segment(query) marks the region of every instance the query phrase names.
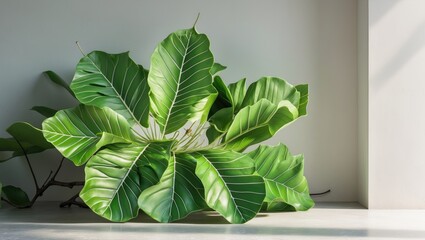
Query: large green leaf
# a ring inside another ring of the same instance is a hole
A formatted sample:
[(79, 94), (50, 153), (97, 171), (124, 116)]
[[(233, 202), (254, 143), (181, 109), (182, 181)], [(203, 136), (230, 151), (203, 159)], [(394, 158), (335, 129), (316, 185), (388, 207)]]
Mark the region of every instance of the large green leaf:
[(204, 118), (208, 113), (210, 107), (213, 102), (212, 96), (217, 95), (216, 91), (212, 85), (212, 77), (210, 71), (214, 61), (213, 56), (209, 48), (209, 41), (206, 35), (197, 33), (195, 29), (182, 30), (172, 33), (157, 46), (151, 58), (151, 65), (148, 80), (149, 85), (151, 89), (150, 96), (153, 114), (160, 127), (163, 134), (167, 134), (175, 131), (182, 127), (189, 120), (193, 121)]
[[(303, 156), (301, 155), (293, 156), (285, 145), (280, 144), (274, 147), (266, 146), (261, 146), (248, 154), (253, 160), (254, 158), (257, 173), (264, 178), (266, 186), (266, 196), (265, 200), (268, 204), (268, 210), (285, 210), (285, 204), (292, 206), (296, 210), (307, 210), (315, 205), (309, 194), (309, 190), (307, 181), (303, 174)], [(279, 204), (279, 202), (283, 202), (284, 204)]]
[(79, 61), (71, 87), (79, 101), (84, 104), (100, 107), (108, 107), (122, 115), (131, 123), (137, 123), (145, 127), (148, 127), (149, 107), (149, 102), (147, 78), (148, 72), (143, 67), (138, 65), (131, 60), (128, 52), (117, 54), (110, 54), (99, 51), (93, 51)]
[(234, 112), (236, 113), (240, 110), (244, 99), (246, 94), (246, 78), (244, 78), (232, 84), (229, 84), (228, 88), (231, 94), (233, 101)]
[(246, 222), (254, 217), (260, 209), (265, 196), (265, 189), (262, 177), (252, 175), (254, 172), (254, 164), (252, 159), (244, 154), (231, 151), (215, 150), (209, 150), (193, 153), (197, 160), (196, 174), (200, 179), (205, 189), (205, 200), (209, 207), (217, 211), (231, 223), (242, 223)]
[(30, 205), (30, 201), (27, 194), (20, 188), (13, 186), (9, 185), (3, 187), (1, 192), (1, 196), (6, 199), (9, 203), (15, 207), (22, 208), (28, 207)]
[(104, 146), (115, 143), (130, 143), (134, 138), (129, 125), (124, 117), (108, 108), (99, 108), (92, 106), (79, 105), (78, 107), (59, 111), (55, 116), (47, 119), (43, 123), (43, 129), (44, 137), (50, 142), (66, 157), (74, 162), (77, 166), (82, 165), (97, 151)]
[(270, 138), (279, 130), (286, 125), (290, 123), (298, 117), (298, 113), (297, 108), (288, 101), (285, 100), (276, 105), (265, 99), (261, 99), (256, 103), (251, 106), (248, 106), (240, 110), (235, 117), (226, 135), (224, 143), (227, 149), (231, 149), (237, 151), (242, 151), (247, 147), (256, 143), (258, 143)]
[(84, 186), (80, 194), (81, 199), (97, 214), (109, 220), (117, 222), (124, 222), (137, 216), (139, 211), (138, 198), (142, 191), (141, 184), (145, 180), (138, 170), (143, 163), (143, 157), (149, 154), (158, 160), (170, 157), (169, 150), (162, 148), (162, 144), (151, 143), (147, 144), (137, 143), (139, 144), (117, 144), (111, 145), (101, 150), (88, 161), (85, 170), (86, 177)]
[(161, 178), (159, 183), (143, 191), (139, 199), (139, 205), (142, 210), (154, 219), (161, 222), (172, 222), (183, 218), (193, 212), (201, 210), (205, 207), (203, 196), (204, 194), (202, 184), (195, 174), (196, 161), (189, 155), (185, 154), (179, 154), (170, 157), (168, 166)]
[(290, 84), (284, 80), (279, 78), (273, 77), (263, 77), (258, 80), (250, 85), (247, 91), (241, 107), (253, 105), (259, 101), (263, 98), (269, 100), (272, 104), (278, 105), (281, 101), (286, 100), (290, 102), (296, 107), (298, 108), (300, 99), (300, 94), (295, 87)]

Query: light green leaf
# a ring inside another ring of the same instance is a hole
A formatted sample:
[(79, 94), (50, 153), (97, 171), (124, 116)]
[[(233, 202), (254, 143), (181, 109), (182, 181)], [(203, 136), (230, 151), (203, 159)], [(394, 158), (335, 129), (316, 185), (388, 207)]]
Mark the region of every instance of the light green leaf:
[(210, 70), (211, 75), (214, 75), (221, 71), (225, 70), (227, 67), (222, 65), (219, 63), (213, 63), (212, 68)]
[(234, 112), (236, 113), (240, 110), (244, 99), (246, 94), (246, 78), (244, 78), (235, 83), (229, 84), (228, 88), (231, 94), (233, 101)]
[(270, 138), (283, 127), (295, 120), (298, 116), (298, 112), (295, 106), (288, 101), (285, 100), (276, 105), (265, 99), (262, 99), (253, 105), (245, 107), (238, 112), (229, 128), (224, 141), (225, 147), (236, 151), (242, 151), (249, 146), (261, 142)]
[[(211, 108), (209, 114), (209, 118), (213, 115), (218, 111), (224, 108), (228, 108), (229, 107), (233, 108), (233, 100), (231, 94), (229, 90), (219, 75), (214, 77), (213, 85), (217, 91), (218, 95), (214, 102), (214, 103)], [(233, 116), (233, 112), (232, 110), (232, 114)]]
[(195, 174), (195, 170), (196, 162), (192, 157), (186, 154), (182, 154), (174, 155), (169, 160), (168, 166), (161, 178), (159, 183), (143, 191), (139, 199), (139, 205), (142, 210), (154, 219), (160, 222), (172, 222), (183, 218), (193, 212), (201, 210), (205, 207), (203, 196), (204, 194), (202, 184)]
[(128, 52), (117, 54), (110, 54), (99, 51), (94, 51), (83, 58), (79, 62), (70, 88), (74, 91), (77, 98), (81, 103), (88, 105), (96, 106), (101, 108), (107, 106), (123, 116), (132, 124), (137, 123), (148, 128), (149, 106), (149, 99), (148, 95), (149, 89), (147, 82), (147, 78), (148, 72), (143, 67), (138, 65), (131, 60)]
[(299, 113), (299, 116), (303, 116), (307, 114), (308, 95), (308, 85), (306, 84), (301, 84), (294, 87), (300, 92), (300, 101), (298, 109)]
[(56, 114), (57, 110), (47, 107), (43, 106), (42, 106), (35, 106), (30, 109), (34, 111), (35, 111), (47, 118), (54, 116)]
[(75, 108), (63, 110), (59, 111), (55, 116), (47, 119), (43, 123), (43, 129), (44, 137), (55, 146), (62, 155), (73, 161), (76, 166), (85, 164), (90, 157), (103, 146), (115, 143), (131, 143), (134, 138), (129, 125), (125, 118), (108, 108), (101, 109), (96, 107), (81, 105)]
[(287, 147), (282, 144), (273, 147), (267, 146), (261, 146), (248, 154), (253, 160), (254, 158), (257, 173), (264, 178), (266, 186), (266, 196), (265, 201), (268, 202), (268, 210), (272, 211), (281, 210), (285, 210), (285, 205), (278, 202), (282, 202), (291, 206), (296, 210), (300, 211), (307, 210), (314, 206), (314, 203), (309, 194), (309, 190), (307, 181), (303, 174), (303, 156), (299, 155), (295, 156), (291, 155)]
[(171, 34), (157, 46), (151, 58), (151, 65), (148, 80), (149, 85), (151, 89), (150, 95), (152, 112), (155, 118), (158, 123), (163, 134), (167, 134), (175, 131), (184, 126), (187, 121), (195, 121), (203, 118), (207, 115), (212, 103), (211, 95), (217, 95), (216, 91), (212, 85), (212, 77), (210, 71), (214, 61), (213, 56), (209, 49), (209, 41), (206, 35), (197, 33), (195, 29), (179, 30)]
[(242, 104), (241, 108), (248, 106), (253, 105), (259, 101), (264, 98), (268, 100), (273, 104), (277, 105), (284, 100), (288, 100), (293, 105), (298, 108), (300, 99), (300, 94), (295, 87), (290, 84), (284, 80), (279, 78), (273, 77), (263, 77), (249, 86)]
[(24, 208), (30, 205), (30, 201), (27, 194), (20, 188), (13, 186), (9, 185), (3, 187), (2, 190), (1, 196), (7, 200), (11, 204), (15, 207), (20, 208)]
[(154, 155), (159, 154), (156, 159), (163, 159), (162, 154), (168, 154), (169, 158), (169, 151), (162, 149), (162, 145), (153, 143), (147, 144), (138, 143), (130, 145), (126, 144), (118, 144), (110, 145), (106, 148), (101, 150), (88, 161), (85, 170), (86, 177), (84, 186), (80, 194), (81, 199), (97, 214), (109, 220), (116, 222), (125, 222), (137, 216), (139, 211), (138, 198), (142, 191), (141, 184), (145, 179), (140, 175), (138, 170), (143, 161), (142, 158), (149, 153)]
[(43, 72), (47, 78), (53, 82), (54, 83), (62, 87), (68, 91), (74, 98), (75, 96), (75, 95), (73, 91), (71, 89), (68, 83), (64, 80), (56, 73), (52, 71), (48, 70), (50, 71), (47, 71)]
[(254, 172), (254, 164), (252, 159), (243, 154), (231, 151), (208, 150), (195, 153), (193, 156), (197, 158), (196, 174), (200, 179), (205, 189), (205, 200), (209, 207), (217, 211), (231, 223), (243, 223), (248, 221), (254, 217), (260, 209), (265, 196), (264, 182), (262, 177), (252, 175)]

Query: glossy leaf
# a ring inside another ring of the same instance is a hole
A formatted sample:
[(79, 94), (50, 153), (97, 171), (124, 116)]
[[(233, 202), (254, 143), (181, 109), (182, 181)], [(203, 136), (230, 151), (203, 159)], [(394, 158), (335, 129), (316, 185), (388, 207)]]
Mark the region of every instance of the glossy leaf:
[(73, 91), (71, 89), (68, 83), (64, 80), (56, 73), (52, 71), (49, 70), (44, 72), (45, 76), (54, 83), (62, 87), (68, 91), (74, 98), (75, 96), (75, 95)]
[(286, 100), (296, 107), (298, 107), (300, 99), (300, 94), (295, 87), (290, 84), (284, 80), (279, 78), (273, 77), (263, 77), (249, 86), (242, 104), (241, 108), (248, 106), (253, 105), (258, 102), (262, 99), (266, 99), (277, 106), (281, 101)]
[(307, 114), (308, 95), (308, 85), (306, 84), (301, 84), (303, 85), (298, 85), (294, 87), (300, 92), (300, 100), (298, 109), (299, 113), (299, 116), (303, 116)]
[(131, 143), (134, 138), (129, 125), (125, 118), (108, 108), (101, 109), (96, 107), (81, 105), (75, 108), (63, 110), (59, 111), (54, 117), (46, 119), (43, 123), (43, 129), (44, 137), (55, 146), (62, 155), (73, 161), (77, 166), (85, 164), (90, 157), (103, 146), (115, 143)]
[(77, 98), (81, 103), (88, 105), (96, 106), (101, 108), (107, 106), (123, 116), (132, 124), (137, 123), (145, 127), (148, 127), (149, 105), (149, 96), (148, 98), (149, 88), (147, 82), (147, 78), (148, 72), (143, 67), (138, 65), (131, 60), (128, 52), (117, 54), (110, 54), (99, 51), (94, 51), (83, 58), (79, 62), (70, 88), (74, 91)]
[(47, 118), (54, 116), (56, 114), (57, 110), (47, 107), (43, 106), (42, 106), (35, 106), (30, 109), (34, 111), (35, 111), (40, 114)]
[(227, 67), (222, 65), (219, 63), (213, 63), (213, 64), (210, 70), (211, 75), (214, 75), (221, 71), (225, 70)]
[(233, 101), (234, 112), (236, 113), (240, 110), (244, 99), (246, 94), (246, 79), (244, 78), (235, 83), (229, 84), (228, 88), (231, 94)]
[(143, 191), (139, 199), (139, 205), (142, 210), (154, 219), (160, 222), (172, 222), (183, 218), (193, 212), (201, 210), (205, 207), (203, 196), (204, 195), (202, 184), (195, 174), (195, 169), (196, 163), (192, 157), (186, 154), (178, 154), (171, 157), (167, 168), (161, 178), (159, 183)]
[(217, 94), (212, 84), (212, 79), (210, 71), (214, 61), (213, 56), (209, 49), (209, 41), (206, 35), (197, 33), (195, 29), (179, 30), (171, 34), (157, 46), (151, 58), (151, 65), (148, 80), (149, 85), (151, 89), (150, 96), (153, 114), (163, 134), (167, 134), (175, 131), (184, 126), (188, 120), (193, 121), (201, 119), (208, 115), (209, 108), (213, 102), (213, 96)]
[[(296, 210), (307, 210), (315, 205), (309, 194), (308, 184), (306, 179), (303, 174), (303, 156), (301, 155), (293, 156), (285, 145), (281, 144), (273, 147), (267, 146), (261, 146), (248, 154), (253, 160), (254, 158), (257, 173), (264, 178), (266, 189), (266, 196), (265, 201), (268, 202), (268, 210), (274, 211), (279, 210), (284, 210), (286, 204), (291, 206)], [(284, 204), (279, 204), (279, 202), (283, 202)]]
[(209, 207), (217, 211), (231, 223), (243, 223), (248, 221), (254, 217), (260, 209), (265, 196), (264, 182), (262, 177), (252, 175), (254, 172), (254, 164), (252, 159), (243, 154), (231, 151), (210, 150), (194, 153), (197, 160), (196, 174), (202, 182), (205, 189), (205, 200)]
[(85, 170), (86, 177), (84, 186), (80, 194), (81, 199), (97, 214), (109, 220), (116, 222), (122, 222), (127, 221), (137, 216), (139, 211), (138, 198), (142, 191), (141, 184), (143, 179), (139, 173), (138, 169), (142, 163), (143, 156), (147, 154), (159, 154), (158, 159), (163, 158), (164, 151), (158, 149), (162, 146), (154, 144), (145, 144), (140, 143), (131, 145), (125, 144), (119, 144), (111, 145), (106, 148), (101, 150), (88, 161)]
[(295, 106), (294, 106), (288, 101), (283, 101), (276, 105), (265, 99), (261, 99), (260, 101), (251, 106), (248, 106), (240, 110), (235, 117), (234, 120), (230, 126), (225, 138), (225, 148), (240, 151), (253, 144), (261, 142), (270, 138), (283, 127), (290, 123), (298, 117), (298, 112)]
[(208, 139), (211, 144), (214, 140), (215, 140), (222, 135), (224, 136), (233, 120), (233, 108), (231, 107), (227, 107), (229, 108), (224, 108), (215, 113), (209, 120), (210, 126), (206, 133)]
[(13, 186), (10, 185), (2, 187), (2, 197), (6, 199), (9, 202), (15, 207), (22, 208), (26, 207), (30, 205), (30, 201), (27, 194), (20, 188)]

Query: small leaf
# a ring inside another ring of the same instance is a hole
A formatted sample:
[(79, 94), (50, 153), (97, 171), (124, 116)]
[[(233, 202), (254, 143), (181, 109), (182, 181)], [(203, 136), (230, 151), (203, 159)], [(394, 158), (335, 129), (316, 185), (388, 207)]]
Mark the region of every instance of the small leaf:
[(102, 109), (96, 107), (80, 105), (78, 107), (59, 111), (55, 116), (47, 119), (43, 123), (43, 133), (45, 138), (55, 146), (62, 155), (73, 161), (75, 165), (79, 166), (85, 164), (92, 155), (101, 148), (107, 145), (115, 143), (131, 143), (134, 137), (129, 125), (125, 118), (107, 107)]
[(62, 87), (68, 91), (74, 98), (75, 96), (75, 95), (73, 91), (71, 89), (68, 83), (64, 80), (56, 73), (52, 71), (49, 70), (44, 72), (45, 76), (54, 83)]
[(244, 78), (235, 83), (229, 84), (228, 88), (231, 94), (233, 101), (233, 105), (234, 111), (235, 113), (239, 112), (246, 94), (246, 78)]
[(266, 186), (266, 196), (265, 201), (268, 202), (268, 210), (273, 211), (279, 209), (284, 210), (288, 208), (278, 202), (282, 202), (291, 206), (298, 211), (308, 210), (315, 205), (309, 194), (309, 190), (307, 181), (303, 174), (303, 156), (299, 155), (295, 156), (291, 155), (287, 147), (282, 144), (278, 145), (273, 147), (267, 146), (261, 146), (248, 154), (253, 160), (254, 158), (257, 173), (264, 178)]
[(80, 60), (77, 66), (76, 72), (70, 87), (75, 93), (78, 100), (84, 104), (99, 107), (109, 107), (126, 118), (132, 124), (137, 123), (148, 128), (149, 106), (149, 87), (147, 84), (147, 79), (148, 71), (141, 66), (136, 64), (129, 56), (128, 52), (117, 54), (110, 54), (99, 51), (93, 51)]
[(308, 95), (308, 85), (306, 84), (301, 84), (303, 85), (298, 85), (294, 87), (300, 92), (300, 101), (298, 109), (299, 113), (299, 116), (303, 116), (307, 114)]
[(231, 94), (229, 90), (219, 75), (214, 77), (213, 85), (217, 91), (218, 95), (214, 103), (211, 108), (208, 116), (210, 117), (216, 113), (218, 111), (224, 108), (233, 107), (233, 100)]
[(212, 66), (210, 70), (211, 75), (214, 75), (221, 71), (225, 70), (227, 67), (215, 62)]
[(13, 206), (20, 208), (22, 208), (26, 207), (30, 205), (30, 201), (27, 194), (20, 188), (9, 185), (8, 186), (4, 186), (2, 189), (2, 197), (9, 201)]
[(56, 114), (57, 110), (47, 107), (43, 106), (42, 106), (35, 106), (30, 109), (34, 111), (35, 111), (47, 118), (54, 116)]
[(238, 112), (229, 128), (224, 141), (225, 147), (236, 151), (242, 151), (251, 145), (261, 142), (270, 138), (278, 131), (285, 126), (295, 120), (298, 116), (298, 112), (295, 106), (294, 106), (288, 101), (283, 101), (276, 105), (265, 99), (262, 99), (253, 105), (245, 107)]
[(184, 218), (189, 214), (196, 211), (202, 210), (205, 206), (203, 195), (204, 194), (202, 184), (195, 174), (195, 168), (196, 164), (195, 160), (188, 155), (184, 154), (170, 156), (168, 166), (161, 178), (159, 183), (143, 191), (139, 199), (139, 206), (144, 212), (154, 219), (160, 222), (172, 222)]
[(255, 217), (262, 205), (265, 195), (264, 180), (259, 176), (254, 176), (254, 164), (252, 159), (243, 154), (231, 151), (207, 150), (193, 153), (193, 156), (197, 159), (196, 174), (201, 181), (205, 189), (205, 200), (209, 207), (217, 211), (231, 223), (244, 223)]

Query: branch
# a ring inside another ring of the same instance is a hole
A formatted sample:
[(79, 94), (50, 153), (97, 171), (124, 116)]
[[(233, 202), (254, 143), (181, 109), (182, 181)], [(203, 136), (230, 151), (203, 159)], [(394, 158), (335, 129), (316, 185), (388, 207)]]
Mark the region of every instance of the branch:
[(88, 206), (84, 203), (82, 203), (76, 200), (78, 197), (79, 199), (79, 193), (76, 194), (66, 201), (65, 201), (60, 204), (60, 208), (69, 207), (71, 207), (73, 205), (80, 206), (78, 207), (84, 208), (88, 208)]

